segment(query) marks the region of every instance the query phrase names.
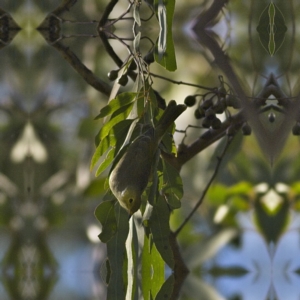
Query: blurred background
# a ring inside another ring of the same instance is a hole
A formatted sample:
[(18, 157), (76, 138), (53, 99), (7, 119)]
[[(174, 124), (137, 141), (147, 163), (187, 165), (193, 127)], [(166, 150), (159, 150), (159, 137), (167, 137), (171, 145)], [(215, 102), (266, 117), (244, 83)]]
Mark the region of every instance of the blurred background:
[[(108, 100), (108, 96), (89, 85), (52, 44), (44, 33), (35, 29), (43, 23), (47, 15), (64, 2), (59, 0), (39, 1), (17, 1), (1, 0), (0, 37), (0, 143), (0, 211), (1, 299), (105, 299), (106, 286), (101, 276), (101, 268), (106, 256), (106, 248), (97, 237), (102, 229), (93, 214), (104, 194), (105, 175), (95, 179), (95, 170), (90, 170), (90, 162), (95, 149), (94, 139), (101, 126), (101, 122), (93, 120)], [(205, 299), (300, 299), (299, 217), (300, 179), (299, 138), (292, 136), (291, 131), (272, 169), (267, 154), (257, 142), (255, 134), (245, 138), (241, 134), (236, 137), (222, 164), (221, 169), (202, 206), (178, 237), (184, 259), (192, 271), (182, 288), (181, 299), (198, 299), (200, 294)], [(274, 56), (270, 56), (263, 47), (256, 30), (261, 14), (269, 1), (230, 1), (211, 24), (210, 34), (228, 57), (230, 64), (249, 97), (257, 95), (273, 72), (283, 92), (293, 100), (299, 91), (299, 42), (296, 38), (299, 25), (295, 17), (300, 11), (300, 4), (290, 0), (286, 6), (277, 1), (288, 29), (282, 44)], [(177, 72), (168, 72), (157, 64), (151, 65), (151, 72), (176, 80), (212, 87), (219, 85), (218, 76), (223, 75), (225, 81), (230, 82), (222, 72), (208, 47), (202, 43), (196, 30), (191, 30), (199, 20), (199, 14), (209, 8), (213, 1), (190, 0), (176, 2), (173, 26), (173, 34), (177, 63)], [(58, 29), (59, 40), (78, 57), (80, 61), (109, 86), (113, 86), (106, 74), (117, 67), (97, 35), (97, 25), (109, 1), (87, 0), (77, 2), (70, 10), (63, 13), (63, 19), (85, 23), (64, 22)], [(184, 185), (184, 195), (181, 209), (174, 212), (171, 221), (172, 228), (176, 229), (188, 214), (200, 197), (216, 166), (217, 158), (224, 146), (222, 139), (204, 150), (184, 166), (181, 172)], [(153, 77), (155, 89), (168, 101), (173, 99), (182, 104), (187, 95), (200, 93), (195, 87), (174, 84)], [(113, 33), (131, 45), (132, 33), (132, 19), (115, 23)], [(154, 17), (149, 21), (143, 22), (140, 30), (142, 34), (155, 42), (159, 33), (158, 21)], [(194, 117), (194, 108), (189, 108), (177, 121), (177, 129), (185, 130), (188, 125), (201, 126), (200, 122)], [(118, 41), (110, 40), (111, 46), (123, 61), (128, 55), (126, 47)], [(126, 10), (129, 2), (120, 0), (109, 18), (116, 18)], [(186, 142), (190, 143), (199, 136), (199, 128), (188, 128)], [(141, 44), (142, 55), (146, 55), (152, 45), (146, 38)], [(143, 1), (140, 14), (145, 18), (151, 16), (151, 11)], [(177, 143), (182, 140), (183, 134), (179, 132), (174, 135)], [(130, 90), (134, 84), (130, 81), (124, 90)]]

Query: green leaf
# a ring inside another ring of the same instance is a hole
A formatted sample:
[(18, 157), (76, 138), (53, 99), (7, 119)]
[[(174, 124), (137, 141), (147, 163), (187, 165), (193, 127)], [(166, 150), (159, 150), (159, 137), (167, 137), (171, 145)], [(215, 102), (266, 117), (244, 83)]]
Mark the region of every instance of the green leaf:
[(107, 291), (107, 299), (125, 299), (126, 291), (126, 287), (123, 276), (125, 272), (127, 275), (127, 264), (126, 245), (125, 245), (129, 230), (128, 214), (117, 202), (115, 206), (115, 212), (117, 223), (117, 227), (118, 229), (115, 235), (108, 241), (107, 246), (107, 251), (111, 272), (110, 280)]
[(89, 117), (87, 118), (82, 119), (79, 125), (78, 131), (78, 135), (80, 138), (87, 139), (94, 137), (97, 131), (97, 122), (94, 122), (96, 121)]
[(172, 294), (174, 286), (175, 279), (173, 273), (164, 283), (156, 297), (155, 300), (160, 300), (171, 299)]
[(282, 12), (280, 10), (275, 4), (271, 2), (264, 10), (261, 15), (259, 20), (259, 24), (257, 27), (257, 31), (259, 34), (259, 38), (262, 45), (267, 52), (272, 56), (276, 53), (283, 43), (285, 34), (287, 30)]
[[(132, 299), (138, 299), (138, 285), (139, 281), (138, 280), (140, 275), (140, 271), (141, 269), (139, 264), (140, 262), (140, 256), (139, 258), (140, 252), (140, 248), (143, 247), (143, 241), (142, 239), (142, 244), (140, 244), (139, 239), (142, 234), (144, 237), (144, 230), (140, 223), (136, 224), (136, 219), (132, 218), (132, 224), (133, 222), (132, 230), (133, 234), (132, 245), (132, 251), (133, 271), (133, 285), (132, 289), (133, 291), (132, 295), (133, 295)], [(139, 228), (136, 227), (138, 226)]]
[[(105, 152), (107, 151), (109, 147), (115, 147), (114, 149), (115, 153), (119, 153), (118, 152), (122, 146), (127, 136), (130, 127), (135, 120), (133, 119), (126, 119), (121, 121), (112, 127), (109, 133), (106, 137), (102, 139), (96, 149), (91, 161), (90, 170), (92, 170)], [(106, 167), (110, 164), (106, 161)], [(102, 170), (99, 174), (97, 170), (97, 177), (103, 170)], [(111, 156), (114, 153), (110, 153)]]
[[(279, 210), (274, 214), (267, 209), (261, 199), (257, 199), (255, 202), (255, 218), (254, 220), (256, 225), (263, 235), (268, 242), (272, 242), (276, 243), (286, 228), (290, 220), (290, 216), (289, 211), (290, 209), (289, 202), (284, 196), (284, 201), (280, 204), (281, 206)], [(273, 225), (276, 224), (276, 226)]]
[(225, 185), (219, 184), (213, 184), (215, 185), (211, 186), (207, 193), (207, 198), (210, 204), (218, 206), (216, 205), (219, 205), (224, 204), (227, 197), (227, 193), (228, 189)]
[(228, 199), (228, 204), (231, 210), (233, 209), (234, 210), (237, 212), (248, 211), (250, 208), (251, 207), (249, 202), (250, 202), (248, 198), (246, 199), (240, 196), (236, 195), (237, 196), (233, 196)]
[(183, 186), (181, 178), (178, 171), (171, 165), (163, 159), (163, 184), (162, 193), (169, 205), (174, 209), (180, 208), (181, 207), (181, 203), (180, 201), (183, 196)]
[(147, 236), (145, 233), (144, 238), (144, 245), (142, 253), (142, 287), (143, 299), (149, 300), (156, 296), (161, 287), (165, 280), (164, 280), (165, 264), (155, 246), (155, 245), (151, 244), (151, 235)]
[(95, 216), (102, 226), (102, 231), (99, 235), (99, 239), (104, 243), (106, 243), (116, 234), (117, 230), (117, 224), (114, 206), (115, 208), (115, 200), (110, 200), (112, 201), (105, 201), (98, 205), (95, 211)]
[(157, 203), (153, 208), (149, 223), (153, 237), (154, 242), (156, 247), (164, 261), (168, 264), (172, 270), (174, 266), (174, 262), (173, 253), (169, 241), (170, 229), (169, 225), (170, 211), (168, 206), (163, 197), (159, 197)]
[(228, 195), (237, 194), (246, 195), (250, 193), (253, 189), (253, 185), (248, 182), (242, 181), (230, 187), (229, 187), (227, 191)]
[(100, 175), (112, 162), (114, 160), (115, 154), (115, 150), (116, 150), (115, 148), (111, 148), (108, 152), (106, 157), (102, 162), (98, 168), (95, 175), (96, 177)]
[(112, 114), (118, 110), (122, 107), (127, 105), (133, 102), (135, 99), (137, 95), (137, 93), (131, 92), (126, 92), (119, 94), (116, 98), (111, 100), (108, 105), (107, 105), (101, 109), (99, 114), (95, 117), (95, 120), (105, 117)]
[(92, 170), (95, 166), (98, 161), (101, 157), (108, 149), (110, 145), (113, 146), (113, 142), (111, 141), (109, 136), (107, 136), (103, 139), (102, 139), (96, 149), (94, 154), (93, 155), (90, 166), (90, 170)]
[(100, 141), (108, 135), (110, 131), (115, 125), (121, 121), (126, 119), (131, 111), (134, 103), (133, 102), (129, 104), (124, 106), (123, 106), (115, 112), (114, 113), (111, 118), (101, 129), (98, 135), (98, 138)]
[(175, 7), (175, 0), (170, 0), (166, 1), (162, 0), (155, 0), (155, 8), (156, 12), (159, 22), (160, 28), (160, 32), (159, 37), (156, 44), (155, 51), (155, 61), (161, 65), (169, 71), (174, 71), (177, 69), (174, 45), (172, 35), (172, 24)]
[(91, 182), (85, 190), (84, 189), (83, 195), (87, 197), (95, 197), (104, 194), (105, 191), (104, 186), (105, 178), (99, 178), (101, 179), (96, 179), (92, 181)]
[(127, 119), (125, 120), (124, 120), (115, 125), (110, 132), (110, 136), (114, 137), (116, 141), (115, 145), (116, 151), (117, 154), (123, 145), (129, 133), (130, 128), (135, 120), (133, 119)]

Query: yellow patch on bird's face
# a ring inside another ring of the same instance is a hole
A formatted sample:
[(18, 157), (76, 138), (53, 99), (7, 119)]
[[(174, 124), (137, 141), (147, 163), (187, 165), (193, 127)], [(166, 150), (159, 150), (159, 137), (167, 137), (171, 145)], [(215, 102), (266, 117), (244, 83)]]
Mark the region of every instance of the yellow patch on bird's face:
[(128, 187), (122, 192), (121, 196), (120, 203), (131, 215), (136, 212), (139, 208), (141, 204), (141, 196), (139, 192), (134, 189), (130, 187)]

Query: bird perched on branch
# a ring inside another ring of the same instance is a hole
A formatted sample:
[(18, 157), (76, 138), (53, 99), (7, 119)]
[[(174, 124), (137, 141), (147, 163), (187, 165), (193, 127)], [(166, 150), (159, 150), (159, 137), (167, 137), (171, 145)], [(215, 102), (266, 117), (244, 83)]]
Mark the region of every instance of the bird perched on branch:
[(124, 154), (118, 162), (112, 171), (109, 178), (109, 185), (112, 192), (118, 200), (121, 206), (126, 209), (129, 213), (131, 215), (137, 211), (141, 204), (141, 196), (148, 183), (154, 158), (156, 152), (163, 137), (167, 130), (174, 122), (177, 118), (186, 108), (186, 106), (181, 104), (177, 105), (175, 101), (171, 100), (155, 127), (151, 126), (141, 135), (132, 142)]

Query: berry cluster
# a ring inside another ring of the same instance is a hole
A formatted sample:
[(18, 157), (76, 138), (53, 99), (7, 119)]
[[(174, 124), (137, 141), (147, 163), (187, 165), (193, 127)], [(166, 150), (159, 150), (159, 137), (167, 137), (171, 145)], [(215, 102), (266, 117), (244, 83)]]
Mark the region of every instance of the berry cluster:
[(126, 86), (128, 82), (128, 71), (131, 71), (136, 70), (137, 66), (137, 65), (134, 59), (132, 59), (130, 64), (126, 70), (126, 67), (122, 75), (120, 71), (122, 68), (115, 70), (111, 70), (107, 75), (110, 81), (114, 81), (117, 79), (118, 79), (118, 83), (123, 86)]
[[(202, 126), (205, 128), (219, 129), (222, 124), (221, 120), (217, 116), (218, 114), (222, 114), (227, 111), (228, 106), (237, 109), (241, 107), (239, 99), (232, 94), (227, 92), (223, 85), (217, 89), (213, 91), (207, 93), (203, 95), (195, 94), (197, 95), (190, 95), (185, 98), (184, 103), (189, 107), (196, 105), (194, 104), (199, 104), (195, 111), (194, 115), (196, 119), (202, 119)], [(200, 97), (199, 101), (196, 100)]]

